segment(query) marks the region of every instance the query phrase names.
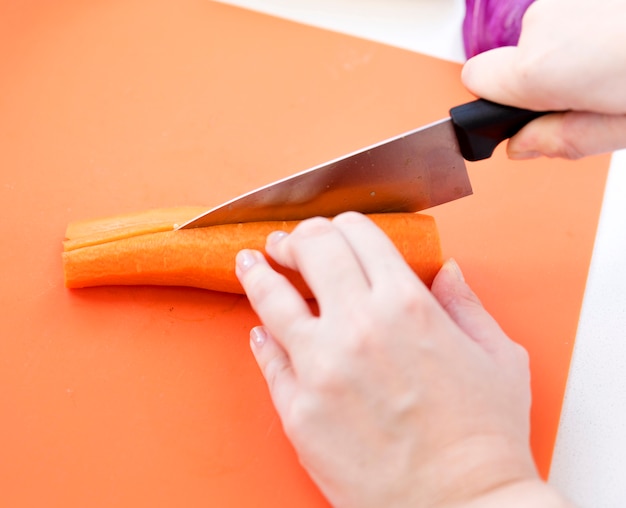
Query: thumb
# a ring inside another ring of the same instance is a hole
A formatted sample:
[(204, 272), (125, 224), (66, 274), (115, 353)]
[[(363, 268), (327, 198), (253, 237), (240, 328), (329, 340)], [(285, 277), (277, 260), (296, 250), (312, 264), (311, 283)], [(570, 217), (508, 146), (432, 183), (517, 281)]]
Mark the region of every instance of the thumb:
[[(527, 125), (509, 141), (507, 151), (512, 159), (525, 159), (537, 157), (541, 155), (574, 159), (596, 154), (609, 152), (626, 147), (626, 115), (583, 112), (587, 107), (579, 96), (572, 96), (575, 90), (564, 81), (566, 73), (560, 73), (548, 83), (536, 66), (531, 69), (528, 64), (520, 64), (519, 47), (502, 47), (479, 54), (466, 62), (462, 74), (462, 82), (474, 95), (499, 103), (539, 111), (564, 111), (538, 118)], [(581, 111), (575, 111), (578, 105)]]
[(431, 292), (435, 298), (461, 330), (488, 352), (496, 354), (503, 349), (509, 347), (511, 341), (504, 333), (492, 316), (485, 310), (480, 301), (464, 280), (462, 273), (458, 265), (453, 259), (446, 261), (432, 283)]
[(477, 55), (468, 60), (464, 65), (462, 70), (461, 79), (465, 87), (472, 93), (477, 96), (497, 103), (539, 111), (558, 111), (568, 109), (563, 100), (563, 94), (554, 94), (552, 90), (547, 88), (543, 82), (536, 77), (537, 70), (529, 71), (526, 65), (519, 63), (522, 59), (519, 47), (508, 46), (493, 49)]
[(508, 141), (507, 152), (511, 159), (528, 159), (543, 155), (550, 157), (559, 157), (567, 159), (576, 159), (591, 155), (610, 152), (626, 147), (626, 115), (608, 115), (596, 113), (574, 112), (569, 112), (548, 115), (537, 119), (527, 125)]

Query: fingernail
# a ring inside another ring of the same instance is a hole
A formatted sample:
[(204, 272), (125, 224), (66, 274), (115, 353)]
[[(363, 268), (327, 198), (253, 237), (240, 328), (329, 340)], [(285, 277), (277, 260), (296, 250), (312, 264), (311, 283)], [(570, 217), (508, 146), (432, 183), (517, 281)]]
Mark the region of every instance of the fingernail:
[(262, 347), (267, 340), (267, 332), (263, 326), (257, 326), (252, 328), (250, 332), (250, 338), (251, 344), (255, 347)]
[(451, 258), (446, 261), (445, 266), (456, 279), (462, 282), (464, 282), (465, 281), (464, 276), (458, 264), (454, 259)]
[(243, 250), (239, 251), (236, 257), (236, 262), (237, 266), (242, 273), (250, 269), (253, 265), (257, 263), (259, 259), (258, 257), (260, 254), (256, 251), (248, 249)]
[(542, 153), (535, 151), (524, 151), (516, 152), (514, 151), (509, 153), (509, 158), (513, 160), (522, 160), (535, 159), (541, 157)]
[(284, 231), (275, 231), (271, 233), (270, 233), (267, 238), (267, 243), (269, 244), (273, 244), (277, 243), (283, 239), (287, 236), (288, 236), (288, 233)]

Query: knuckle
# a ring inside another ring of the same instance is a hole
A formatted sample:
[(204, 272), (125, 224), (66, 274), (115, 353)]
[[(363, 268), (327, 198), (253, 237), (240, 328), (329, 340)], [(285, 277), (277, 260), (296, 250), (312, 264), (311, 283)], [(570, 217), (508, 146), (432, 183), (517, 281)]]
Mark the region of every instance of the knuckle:
[(452, 314), (462, 313), (464, 311), (469, 311), (478, 307), (483, 308), (482, 303), (476, 294), (472, 291), (470, 287), (464, 284), (459, 286), (442, 291), (437, 294), (437, 298), (442, 307), (449, 313)]
[(397, 315), (395, 306), (381, 306), (357, 303), (344, 310), (345, 321), (351, 324), (343, 330), (341, 340), (337, 345), (339, 354), (324, 360), (328, 369), (336, 373), (334, 378), (345, 380), (347, 370), (346, 358), (353, 362), (357, 362), (374, 358), (380, 351), (385, 340), (393, 326)]
[(297, 225), (290, 237), (297, 239), (317, 236), (328, 233), (333, 227), (330, 220), (322, 217), (314, 217), (303, 221)]
[(366, 222), (368, 219), (362, 214), (358, 212), (354, 211), (346, 211), (348, 212), (343, 212), (334, 217), (332, 221), (334, 223), (342, 224), (346, 224), (362, 222)]
[(285, 433), (293, 440), (300, 436), (307, 434), (306, 429), (315, 417), (319, 410), (315, 397), (308, 395), (302, 395), (295, 399), (290, 406), (288, 411), (283, 416), (282, 422)]
[(313, 368), (309, 370), (306, 380), (307, 387), (314, 393), (321, 393), (325, 394), (332, 393), (336, 393), (340, 388), (344, 381), (345, 365), (343, 367), (335, 358), (339, 355), (328, 355), (315, 363)]
[(357, 341), (344, 335), (336, 340), (332, 350), (327, 349), (316, 354), (312, 353), (306, 366), (300, 368), (298, 374), (304, 392), (316, 397), (327, 399), (335, 399), (342, 396), (355, 381), (354, 377), (359, 371), (358, 365), (360, 352), (354, 352), (363, 346), (356, 346)]
[(586, 155), (579, 147), (577, 142), (565, 139), (563, 141), (562, 147), (555, 155), (562, 157), (569, 160), (578, 160), (582, 158)]
[(329, 219), (321, 217), (315, 217), (301, 221), (282, 241), (266, 245), (267, 252), (280, 264), (294, 270), (299, 270), (299, 267), (308, 256), (308, 247), (314, 242), (318, 242), (322, 236), (327, 235), (332, 231), (333, 227)]
[(398, 315), (404, 316), (408, 315), (418, 319), (427, 319), (431, 312), (430, 299), (426, 297), (427, 293), (421, 291), (417, 284), (411, 280), (405, 280), (394, 285), (392, 295), (387, 295), (386, 298), (393, 298), (389, 300), (394, 302), (395, 311), (386, 318), (394, 321)]
[(452, 292), (450, 296), (450, 305), (458, 308), (465, 309), (473, 309), (477, 307), (483, 307), (482, 303), (476, 294), (472, 291), (466, 286), (464, 291)]
[(254, 301), (263, 301), (272, 293), (275, 288), (275, 279), (272, 275), (272, 273), (263, 266), (255, 266), (248, 271), (243, 278), (242, 283), (249, 298)]
[(348, 350), (352, 352), (358, 352), (362, 346), (375, 331), (379, 325), (379, 319), (375, 311), (371, 309), (365, 309), (362, 307), (359, 309), (355, 308), (349, 309), (345, 311), (346, 319), (351, 325), (349, 329), (344, 333), (343, 343)]
[(276, 356), (267, 361), (262, 370), (267, 383), (270, 393), (274, 393), (276, 388), (277, 383), (279, 383), (282, 375), (292, 368), (288, 363), (285, 362), (283, 358)]
[(517, 146), (523, 151), (538, 151), (548, 157), (560, 157), (572, 160), (579, 159), (586, 155), (584, 147), (584, 140), (590, 139), (583, 122), (579, 121), (581, 117), (578, 113), (569, 112), (567, 113), (554, 113), (536, 120), (529, 125), (518, 135)]
[(579, 145), (581, 140), (588, 136), (584, 129), (580, 127), (585, 123), (578, 120), (582, 117), (575, 114), (561, 114), (557, 116), (561, 121), (558, 122), (559, 129), (555, 136), (558, 146), (555, 153), (569, 159), (574, 160), (582, 158), (585, 154)]

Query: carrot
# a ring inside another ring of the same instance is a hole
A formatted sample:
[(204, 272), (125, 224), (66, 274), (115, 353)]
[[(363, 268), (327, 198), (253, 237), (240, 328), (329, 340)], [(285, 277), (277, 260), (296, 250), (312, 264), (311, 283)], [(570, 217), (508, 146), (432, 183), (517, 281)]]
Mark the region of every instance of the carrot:
[(182, 224), (206, 211), (207, 207), (177, 207), (150, 210), (128, 214), (70, 223), (66, 230), (66, 240), (64, 244), (65, 250), (72, 250), (76, 248), (140, 235), (162, 231), (171, 231), (174, 224)]
[[(105, 219), (75, 223), (68, 226), (62, 255), (66, 287), (73, 288), (107, 285), (151, 285), (188, 286), (232, 293), (244, 293), (235, 275), (234, 260), (237, 251), (246, 248), (263, 250), (267, 235), (274, 230), (292, 231), (299, 221), (273, 221), (223, 225), (174, 231), (174, 225), (193, 217), (204, 210), (195, 208), (156, 210)], [(428, 215), (405, 213), (373, 214), (369, 216), (392, 240), (417, 275), (429, 286), (442, 264), (442, 257), (438, 233), (434, 219)], [(286, 275), (305, 296), (310, 297), (310, 292), (299, 274), (279, 266), (270, 261), (277, 270)]]

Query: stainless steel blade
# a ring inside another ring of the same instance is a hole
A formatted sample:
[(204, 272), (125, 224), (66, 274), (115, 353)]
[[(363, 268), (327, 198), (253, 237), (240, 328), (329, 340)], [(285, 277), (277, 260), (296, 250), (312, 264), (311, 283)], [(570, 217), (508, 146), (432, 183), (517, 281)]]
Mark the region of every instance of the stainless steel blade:
[(182, 229), (232, 223), (274, 220), (294, 220), (317, 216), (333, 216), (345, 211), (358, 211), (364, 213), (403, 212), (415, 212), (469, 195), (472, 191), (465, 164), (450, 120), (446, 119), (393, 138), (254, 190), (214, 208), (178, 227)]

